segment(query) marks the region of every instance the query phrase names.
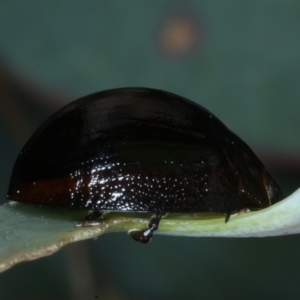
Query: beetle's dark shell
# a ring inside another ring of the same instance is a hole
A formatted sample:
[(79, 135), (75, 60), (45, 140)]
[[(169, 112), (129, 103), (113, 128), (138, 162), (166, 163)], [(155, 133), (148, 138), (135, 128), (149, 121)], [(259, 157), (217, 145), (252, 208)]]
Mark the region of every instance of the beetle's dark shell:
[(105, 91), (93, 94), (73, 102), (61, 109), (39, 128), (27, 143), (16, 161), (7, 198), (12, 200), (78, 207), (84, 207), (104, 211), (198, 212), (216, 211), (228, 213), (246, 208), (253, 209), (263, 208), (282, 199), (280, 189), (267, 173), (263, 165), (249, 147), (234, 134), (219, 120), (204, 108), (184, 98), (170, 93), (157, 90), (140, 88), (128, 88)]

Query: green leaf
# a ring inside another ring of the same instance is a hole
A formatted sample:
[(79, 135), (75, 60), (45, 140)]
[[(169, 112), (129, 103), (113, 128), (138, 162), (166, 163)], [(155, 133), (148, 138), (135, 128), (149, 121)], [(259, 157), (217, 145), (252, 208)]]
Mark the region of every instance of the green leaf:
[[(65, 245), (80, 240), (96, 237), (106, 232), (127, 231), (131, 229), (141, 229), (146, 227), (151, 215), (142, 213), (112, 213), (105, 215), (99, 225), (87, 227), (77, 227), (75, 223), (85, 217), (87, 211), (56, 208), (48, 206), (37, 206), (24, 203), (11, 202), (0, 206), (0, 272), (5, 270), (20, 262), (31, 260), (52, 254)], [(162, 219), (158, 231), (154, 234), (162, 234), (201, 237), (261, 237), (292, 234), (300, 233), (300, 188), (295, 193), (275, 205), (263, 210), (232, 216), (229, 222), (225, 224), (225, 216), (221, 214), (202, 213), (194, 214), (169, 214)]]

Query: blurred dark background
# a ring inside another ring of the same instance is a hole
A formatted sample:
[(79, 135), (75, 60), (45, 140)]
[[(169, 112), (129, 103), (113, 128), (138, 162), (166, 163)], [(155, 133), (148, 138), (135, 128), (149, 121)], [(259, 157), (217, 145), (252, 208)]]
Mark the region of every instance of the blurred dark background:
[[(173, 1), (169, 0), (151, 1), (75, 1), (1, 0), (0, 5), (0, 198), (4, 201), (14, 160), (24, 143), (42, 121), (66, 103), (82, 96), (105, 89), (129, 86), (150, 87), (167, 90), (189, 98), (210, 110), (252, 147), (282, 187), (285, 197), (300, 186), (300, 141), (299, 137), (300, 121), (299, 115), (300, 105), (300, 1), (241, 1), (237, 0), (217, 1)], [(51, 257), (18, 265), (0, 275), (0, 299), (112, 299), (159, 299), (300, 299), (299, 262), (300, 236), (290, 236), (259, 239), (221, 239), (156, 236), (150, 244), (142, 245), (132, 241), (125, 233), (105, 235), (97, 239), (70, 245)]]

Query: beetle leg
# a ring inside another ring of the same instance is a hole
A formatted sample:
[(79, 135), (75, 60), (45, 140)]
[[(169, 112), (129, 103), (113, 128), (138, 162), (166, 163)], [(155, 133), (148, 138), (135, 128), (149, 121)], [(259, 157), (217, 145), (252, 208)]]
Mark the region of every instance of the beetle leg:
[(225, 218), (225, 222), (226, 224), (229, 220), (231, 215), (231, 212), (227, 212)]
[(234, 211), (225, 213), (225, 223), (227, 223), (232, 215), (233, 216), (239, 215), (245, 213), (247, 213), (251, 211), (249, 208), (244, 208), (237, 211)]
[(165, 215), (165, 213), (155, 213), (151, 218), (148, 224), (148, 228), (143, 230), (137, 230), (135, 229), (131, 230), (128, 232), (133, 239), (140, 242), (144, 243), (148, 243), (151, 239), (153, 235), (153, 232), (158, 229), (159, 224), (161, 217)]
[(95, 210), (88, 214), (83, 220), (78, 222), (77, 225), (77, 227), (93, 226), (98, 225), (100, 224), (99, 219), (103, 216), (104, 212), (97, 210)]

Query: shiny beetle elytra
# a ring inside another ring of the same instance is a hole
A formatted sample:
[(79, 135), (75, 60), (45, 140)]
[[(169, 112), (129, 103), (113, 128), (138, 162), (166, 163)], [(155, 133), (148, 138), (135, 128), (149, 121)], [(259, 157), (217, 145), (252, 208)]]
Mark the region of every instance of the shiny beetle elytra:
[(227, 222), (231, 214), (244, 210), (255, 210), (265, 208), (282, 199), (280, 188), (270, 176), (261, 162), (248, 146), (211, 113), (203, 107), (175, 94), (158, 90), (143, 88), (122, 88), (95, 93), (66, 105), (46, 121), (32, 136), (20, 153), (14, 167), (7, 198), (11, 200), (83, 208), (87, 208), (93, 211), (80, 225), (98, 225), (101, 214), (108, 211), (133, 212), (152, 212), (153, 216), (145, 230), (133, 230), (129, 233), (134, 239), (143, 242), (148, 242), (159, 225), (160, 219), (165, 213), (221, 212), (225, 214)]

